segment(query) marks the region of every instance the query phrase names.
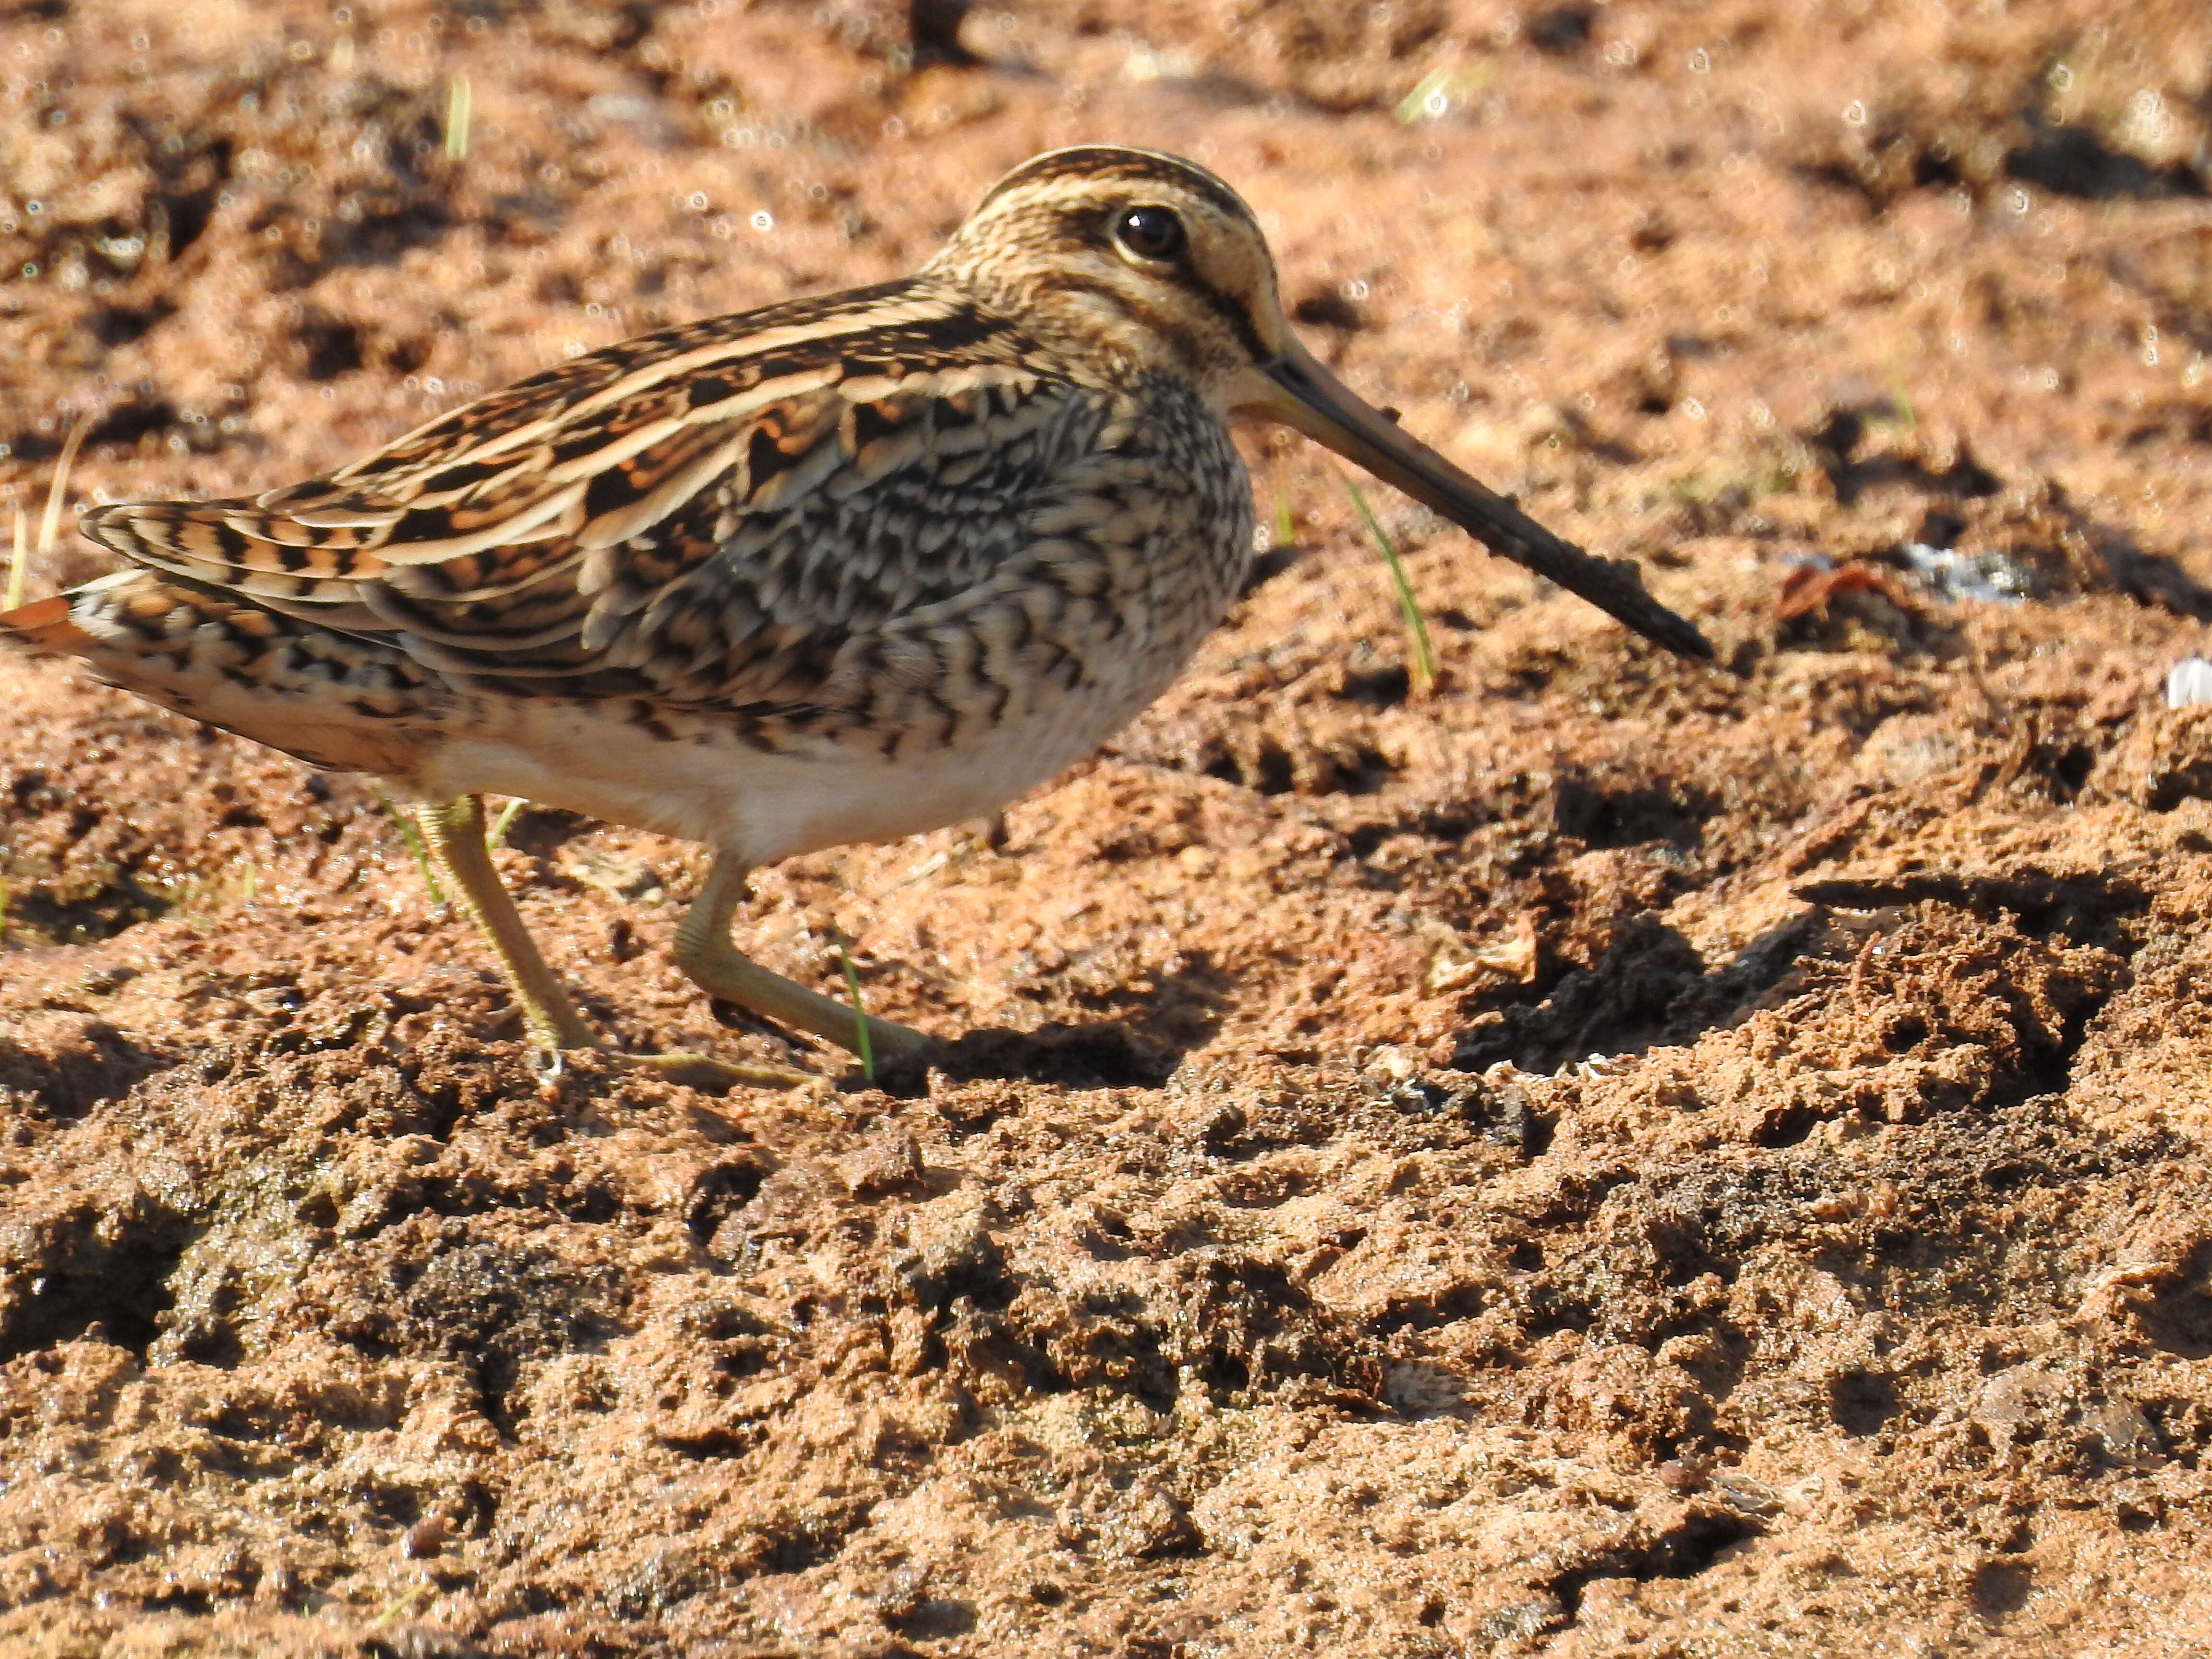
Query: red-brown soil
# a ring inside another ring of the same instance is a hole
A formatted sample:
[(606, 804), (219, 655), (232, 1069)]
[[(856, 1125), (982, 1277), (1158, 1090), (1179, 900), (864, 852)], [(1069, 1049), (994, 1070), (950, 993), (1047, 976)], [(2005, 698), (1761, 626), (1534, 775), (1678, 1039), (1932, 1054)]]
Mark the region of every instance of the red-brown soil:
[[(425, 889), (374, 796), (41, 663), (0, 662), (0, 1650), (14, 1654), (1460, 1656), (2203, 1654), (2212, 1640), (2212, 713), (2164, 707), (2212, 605), (2212, 35), (2201, 0), (1557, 4), (1045, 0), (969, 14), (953, 48), (886, 4), (0, 0), (0, 500), (37, 507), (69, 422), (96, 410), (70, 499), (239, 492), (327, 469), (479, 389), (654, 325), (909, 270), (1003, 168), (1054, 143), (1136, 140), (1206, 161), (1260, 210), (1307, 336), (1358, 388), (1567, 535), (1625, 556), (1719, 641), (1727, 671), (1685, 667), (1379, 492), (1435, 633), (1442, 679), (1416, 695), (1389, 584), (1325, 459), (1285, 436), (1250, 446), (1262, 520), (1288, 532), (1182, 686), (1102, 756), (1016, 805), (996, 850), (975, 825), (767, 872), (738, 933), (770, 965), (834, 988), (845, 939), (873, 1010), (967, 1042), (897, 1091), (716, 1016), (668, 957), (696, 848), (526, 810), (498, 858), (548, 952), (624, 1046), (714, 1048), (820, 1071), (796, 1092), (706, 1094), (586, 1059), (541, 1085), (483, 951)], [(29, 572), (33, 598), (100, 568), (67, 541)], [(473, 99), (465, 155), (445, 153), (458, 76)], [(1909, 544), (1954, 549), (1959, 580), (1914, 569)]]

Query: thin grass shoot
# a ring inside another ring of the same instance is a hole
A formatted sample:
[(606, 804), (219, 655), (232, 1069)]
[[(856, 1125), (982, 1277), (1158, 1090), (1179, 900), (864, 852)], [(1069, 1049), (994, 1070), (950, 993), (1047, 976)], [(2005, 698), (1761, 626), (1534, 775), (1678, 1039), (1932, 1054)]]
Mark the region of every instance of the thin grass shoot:
[(485, 842), (488, 852), (496, 850), (502, 843), (514, 818), (529, 804), (523, 798), (510, 798), (486, 831)]
[(1357, 483), (1346, 476), (1342, 483), (1367, 533), (1380, 551), (1388, 568), (1407, 633), (1410, 652), (1409, 682), (1415, 693), (1425, 693), (1432, 687), (1436, 676), (1436, 660), (1425, 617), (1395, 544), (1376, 516)]
[(70, 428), (58, 456), (42, 515), (35, 550), (42, 559), (51, 552), (58, 537), (61, 510), (65, 497), (67, 480), (81, 446), (95, 420), (98, 410), (90, 408), (82, 412)]
[(434, 906), (441, 910), (448, 907), (448, 901), (437, 878), (434, 867), (419, 831), (411, 817), (380, 789), (375, 793), (416, 864)]
[(1908, 432), (1916, 431), (1917, 427), (1917, 413), (1908, 389), (1904, 365), (1900, 356), (1893, 351), (1888, 359), (1890, 389), (1890, 418), (1898, 426)]
[(872, 1042), (859, 975), (845, 943), (840, 939), (837, 946), (841, 968), (854, 1012), (856, 1032), (856, 1048), (864, 1079), (872, 1085), (876, 1081), (876, 1076)]
[(1486, 64), (1463, 70), (1448, 67), (1433, 70), (1425, 75), (1394, 107), (1394, 119), (1402, 126), (1442, 119), (1456, 106), (1479, 97), (1489, 86), (1495, 74)]
[(455, 163), (465, 162), (469, 153), (472, 113), (472, 87), (466, 75), (455, 75), (449, 83), (443, 137), (443, 152), (446, 161)]

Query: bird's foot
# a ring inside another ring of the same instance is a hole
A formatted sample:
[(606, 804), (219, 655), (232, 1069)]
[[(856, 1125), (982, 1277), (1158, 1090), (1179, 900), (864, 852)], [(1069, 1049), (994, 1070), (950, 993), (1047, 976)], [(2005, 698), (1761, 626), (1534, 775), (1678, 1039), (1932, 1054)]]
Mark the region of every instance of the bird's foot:
[(702, 1087), (744, 1087), (788, 1090), (821, 1080), (817, 1074), (763, 1063), (731, 1061), (701, 1053), (681, 1051), (641, 1054), (607, 1051), (611, 1059), (655, 1073), (676, 1082)]
[(619, 1065), (656, 1073), (675, 1082), (703, 1088), (748, 1087), (787, 1090), (819, 1080), (816, 1074), (765, 1064), (732, 1061), (690, 1050), (635, 1054), (594, 1042), (568, 1050), (550, 1046), (537, 1046), (532, 1052), (532, 1066), (543, 1082), (551, 1083), (565, 1071), (567, 1053), (581, 1053)]

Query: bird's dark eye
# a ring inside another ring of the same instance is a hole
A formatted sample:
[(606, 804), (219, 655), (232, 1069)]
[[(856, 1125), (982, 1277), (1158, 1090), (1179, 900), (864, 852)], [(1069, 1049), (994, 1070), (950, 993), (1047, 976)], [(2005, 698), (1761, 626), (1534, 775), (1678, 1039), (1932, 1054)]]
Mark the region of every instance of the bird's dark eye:
[(1182, 221), (1175, 212), (1164, 207), (1150, 206), (1133, 208), (1121, 214), (1114, 225), (1114, 235), (1123, 249), (1137, 258), (1156, 263), (1171, 260), (1181, 255), (1187, 246), (1187, 235)]

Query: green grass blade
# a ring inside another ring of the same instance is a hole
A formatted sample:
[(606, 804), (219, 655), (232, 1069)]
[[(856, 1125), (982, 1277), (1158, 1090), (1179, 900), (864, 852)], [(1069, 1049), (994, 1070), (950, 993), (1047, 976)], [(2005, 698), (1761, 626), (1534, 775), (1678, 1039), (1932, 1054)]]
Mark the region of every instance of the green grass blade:
[[(41, 558), (50, 553), (58, 538), (60, 515), (66, 492), (67, 480), (79, 448), (94, 424), (97, 410), (87, 410), (78, 416), (67, 432), (51, 483), (34, 548)], [(21, 605), (33, 545), (27, 537), (27, 519), (19, 504), (13, 515), (11, 550), (5, 587), (4, 603), (0, 609), (13, 610)]]
[(1401, 126), (1438, 118), (1449, 111), (1455, 72), (1449, 69), (1436, 69), (1425, 75), (1393, 109), (1394, 118)]
[(1891, 390), (1893, 409), (1898, 423), (1908, 431), (1917, 430), (1917, 414), (1907, 387), (1904, 365), (1900, 357), (1893, 352), (1889, 360)]
[(1384, 558), (1400, 608), (1411, 650), (1410, 684), (1416, 692), (1425, 692), (1433, 685), (1436, 674), (1435, 657), (1424, 614), (1395, 544), (1378, 520), (1357, 483), (1347, 477), (1342, 481), (1362, 524)]
[(472, 88), (468, 76), (457, 74), (450, 82), (443, 136), (443, 152), (446, 161), (456, 163), (465, 162), (469, 152), (472, 112)]
[(82, 412), (68, 430), (58, 459), (41, 520), (36, 550), (42, 556), (51, 551), (58, 538), (60, 515), (65, 496), (67, 480), (79, 449), (94, 422), (97, 411), (88, 409)]
[(857, 1037), (856, 1047), (864, 1078), (872, 1085), (876, 1079), (872, 1043), (859, 975), (844, 944), (841, 939), (837, 945), (841, 966), (854, 1012)]
[(502, 843), (514, 818), (528, 803), (523, 798), (510, 798), (487, 830), (485, 840), (488, 851), (496, 850)]
[(418, 830), (410, 816), (380, 790), (374, 792), (414, 859), (434, 905), (441, 909), (447, 908), (448, 902), (436, 877), (434, 868)]

